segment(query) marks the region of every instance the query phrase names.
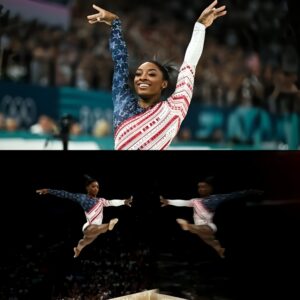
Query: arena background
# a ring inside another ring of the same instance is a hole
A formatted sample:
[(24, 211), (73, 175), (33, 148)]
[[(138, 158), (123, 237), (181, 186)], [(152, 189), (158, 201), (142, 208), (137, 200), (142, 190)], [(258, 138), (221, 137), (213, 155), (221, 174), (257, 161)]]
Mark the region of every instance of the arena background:
[[(2, 0), (0, 16), (1, 25), (0, 80), (0, 149), (63, 149), (60, 132), (67, 123), (71, 135), (68, 149), (113, 149), (111, 89), (112, 63), (108, 48), (109, 29), (105, 24), (89, 25), (86, 21), (86, 15), (93, 13), (91, 6), (93, 2), (118, 14), (123, 21), (124, 33), (129, 48), (131, 72), (143, 61), (157, 55), (163, 60), (170, 59), (177, 64), (181, 63), (195, 20), (210, 1), (183, 0), (157, 1), (121, 1), (86, 1)], [(225, 0), (218, 3), (227, 5), (228, 15), (208, 29), (203, 54), (197, 69), (194, 94), (191, 107), (178, 135), (170, 149), (294, 149), (299, 149), (299, 20), (295, 1), (277, 0), (269, 1)]]
[[(0, 299), (108, 299), (157, 288), (161, 293), (186, 299), (213, 300), (220, 299), (297, 299), (299, 295), (297, 271), (299, 267), (299, 174), (300, 160), (297, 152), (243, 151), (175, 151), (159, 153), (118, 152), (64, 151), (48, 152), (6, 151), (1, 154), (1, 159), (14, 164), (1, 166), (1, 237), (0, 276), (1, 280)], [(189, 199), (197, 196), (197, 182), (210, 175), (215, 176), (215, 193), (226, 193), (251, 188), (264, 190), (264, 196), (256, 198), (239, 199), (225, 203), (219, 207), (214, 218), (218, 228), (218, 237), (226, 248), (226, 257), (223, 261), (197, 237), (181, 230), (175, 220), (178, 216), (192, 221), (192, 212), (190, 208), (160, 207), (159, 195), (173, 199)], [(41, 188), (53, 188), (84, 193), (84, 173), (99, 179), (101, 196), (109, 199), (133, 196), (134, 201), (132, 207), (104, 208), (104, 222), (116, 216), (120, 219), (114, 230), (98, 237), (96, 241), (84, 249), (78, 259), (73, 259), (73, 247), (81, 237), (81, 229), (85, 220), (83, 211), (80, 206), (70, 200), (57, 198), (48, 195), (38, 196), (34, 190)]]

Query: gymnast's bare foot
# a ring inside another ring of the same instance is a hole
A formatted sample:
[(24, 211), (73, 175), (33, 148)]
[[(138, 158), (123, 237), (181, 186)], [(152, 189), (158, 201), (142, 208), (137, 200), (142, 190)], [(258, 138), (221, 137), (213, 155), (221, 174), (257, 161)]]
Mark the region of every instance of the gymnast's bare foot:
[(110, 219), (108, 230), (112, 230), (117, 222), (118, 222), (118, 219), (116, 218), (111, 220)]
[(74, 258), (78, 257), (81, 251), (76, 247), (73, 248), (75, 255), (74, 253)]
[(219, 251), (218, 250), (219, 255), (221, 258), (225, 258), (224, 252), (225, 254), (225, 248), (221, 247)]
[(177, 223), (181, 225), (179, 226), (181, 226), (183, 230), (188, 230), (188, 222), (186, 220), (182, 219), (176, 219)]

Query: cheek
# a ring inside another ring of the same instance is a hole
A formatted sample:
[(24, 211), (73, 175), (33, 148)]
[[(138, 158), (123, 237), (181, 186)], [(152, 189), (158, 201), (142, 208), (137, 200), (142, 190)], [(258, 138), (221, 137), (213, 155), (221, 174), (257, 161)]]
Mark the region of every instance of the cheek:
[(163, 82), (160, 80), (156, 80), (154, 81), (153, 82), (153, 87), (154, 85), (156, 89), (161, 89), (163, 86)]
[(133, 82), (135, 89), (137, 86), (138, 79), (134, 79)]

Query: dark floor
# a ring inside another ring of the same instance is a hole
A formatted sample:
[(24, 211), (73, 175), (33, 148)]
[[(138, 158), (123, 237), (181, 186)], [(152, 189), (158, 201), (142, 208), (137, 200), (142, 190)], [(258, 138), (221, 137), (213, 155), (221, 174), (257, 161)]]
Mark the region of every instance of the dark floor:
[[(59, 299), (84, 294), (80, 299), (96, 299), (97, 294), (103, 295), (103, 300), (149, 289), (159, 289), (161, 293), (193, 300), (230, 300), (275, 299), (277, 295), (284, 299), (300, 299), (297, 273), (300, 266), (299, 230), (300, 226), (299, 177), (300, 161), (298, 153), (260, 152), (170, 152), (152, 156), (150, 161), (147, 155), (119, 153), (115, 155), (96, 152), (53, 155), (21, 152), (1, 153), (2, 160), (14, 163), (1, 169), (1, 201), (0, 294), (0, 299), (28, 300), (41, 299)], [(220, 179), (219, 192), (228, 192), (248, 188), (258, 188), (266, 191), (261, 202), (256, 199), (228, 202), (217, 209), (214, 220), (218, 227), (218, 238), (226, 249), (226, 258), (222, 260), (215, 252), (194, 235), (182, 230), (175, 220), (180, 217), (192, 221), (192, 212), (191, 208), (160, 207), (159, 195), (175, 199), (189, 199), (197, 195), (196, 183), (204, 175), (217, 175)], [(78, 260), (73, 258), (73, 248), (82, 236), (81, 228), (85, 220), (82, 209), (77, 203), (64, 199), (36, 196), (35, 189), (49, 187), (84, 193), (83, 174), (94, 175), (100, 180), (101, 195), (110, 199), (134, 196), (133, 207), (104, 208), (104, 222), (118, 216), (119, 222), (113, 231), (101, 236), (84, 250)], [(288, 199), (296, 199), (295, 203), (289, 203)], [(294, 293), (297, 297), (289, 298)]]

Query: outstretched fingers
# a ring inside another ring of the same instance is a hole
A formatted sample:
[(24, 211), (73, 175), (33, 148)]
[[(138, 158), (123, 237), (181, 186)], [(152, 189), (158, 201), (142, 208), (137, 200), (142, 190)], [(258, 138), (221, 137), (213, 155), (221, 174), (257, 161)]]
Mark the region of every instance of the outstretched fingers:
[(94, 19), (98, 17), (99, 17), (100, 13), (96, 13), (98, 14), (88, 15), (87, 17), (89, 20)]
[(36, 194), (37, 193), (40, 195), (47, 194), (48, 193), (48, 189), (40, 189), (36, 190)]
[(132, 201), (133, 203), (133, 196), (132, 196), (129, 198), (125, 199), (125, 205), (129, 206), (130, 208), (131, 206)]
[(98, 10), (100, 13), (101, 11), (103, 9), (98, 6), (94, 4), (92, 5), (94, 9)]
[(211, 10), (217, 5), (218, 1), (216, 0), (212, 2), (207, 8), (209, 10)]
[(131, 203), (133, 202), (133, 196), (131, 196), (128, 200), (128, 206), (131, 207)]
[(162, 203), (161, 207), (167, 206), (167, 200), (162, 196), (160, 196), (160, 202)]
[(206, 28), (212, 25), (215, 19), (216, 19), (227, 14), (226, 7), (225, 5), (221, 6), (217, 8), (215, 6), (217, 5), (218, 1), (214, 1), (203, 11), (198, 19), (198, 22), (202, 23)]
[(87, 16), (88, 22), (91, 24), (93, 24), (97, 22), (101, 22), (101, 20), (104, 16), (104, 10), (101, 8), (95, 5), (93, 5), (93, 8), (97, 10), (98, 12), (98, 13), (90, 15)]
[(97, 20), (89, 20), (88, 22), (91, 24), (97, 23), (99, 21)]
[(101, 13), (96, 14), (87, 16), (87, 18), (89, 22), (89, 23), (94, 24), (92, 23), (100, 22), (103, 17), (103, 14)]
[(89, 15), (87, 17), (89, 23), (92, 24), (99, 22), (101, 22), (111, 25), (113, 21), (114, 20), (118, 18), (118, 16), (110, 12), (105, 10), (102, 8), (95, 5), (92, 7), (98, 11), (98, 13)]
[(222, 6), (218, 8), (215, 8), (214, 11), (216, 13), (220, 13), (224, 11), (225, 11), (226, 7), (225, 5)]
[(218, 8), (214, 9), (214, 14), (215, 18), (216, 18), (226, 15), (227, 11), (226, 10), (226, 6), (224, 6), (226, 5), (222, 6)]

